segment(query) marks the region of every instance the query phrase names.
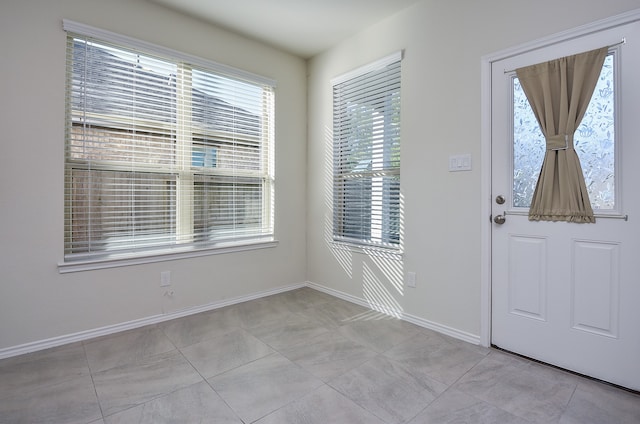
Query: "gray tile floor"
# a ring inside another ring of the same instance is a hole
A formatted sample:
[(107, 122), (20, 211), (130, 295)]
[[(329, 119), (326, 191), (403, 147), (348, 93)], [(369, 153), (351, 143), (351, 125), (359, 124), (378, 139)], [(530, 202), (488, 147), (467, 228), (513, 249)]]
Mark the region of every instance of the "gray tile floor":
[(293, 291), (139, 329), (0, 361), (0, 423), (256, 423), (260, 424), (443, 423), (572, 423), (587, 424), (640, 423), (640, 396), (491, 349), (475, 346), (364, 308), (308, 288)]

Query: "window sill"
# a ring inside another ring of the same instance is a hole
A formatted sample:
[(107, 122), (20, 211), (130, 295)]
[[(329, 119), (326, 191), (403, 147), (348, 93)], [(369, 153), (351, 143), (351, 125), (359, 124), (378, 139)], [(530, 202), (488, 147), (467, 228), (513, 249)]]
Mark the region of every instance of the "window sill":
[(388, 247), (371, 246), (355, 244), (337, 241), (331, 241), (330, 245), (333, 249), (349, 251), (355, 253), (363, 254), (369, 256), (373, 256), (393, 260), (402, 261), (404, 255), (401, 249), (387, 248)]
[(58, 263), (58, 270), (60, 274), (103, 269), (160, 262), (174, 260), (193, 258), (214, 255), (247, 251), (261, 249), (277, 247), (278, 240), (271, 240), (248, 243), (230, 243), (213, 247), (177, 251), (173, 250), (161, 251), (148, 255), (142, 256), (124, 255), (113, 255), (96, 259), (92, 259), (72, 261)]

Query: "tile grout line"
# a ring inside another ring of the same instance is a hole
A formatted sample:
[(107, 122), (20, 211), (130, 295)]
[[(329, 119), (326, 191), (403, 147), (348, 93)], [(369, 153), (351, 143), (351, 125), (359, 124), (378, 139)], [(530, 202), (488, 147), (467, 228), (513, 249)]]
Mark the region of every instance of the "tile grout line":
[(215, 389), (208, 380), (193, 364), (186, 356), (181, 349), (176, 347), (180, 354), (194, 370), (202, 379), (202, 381), (194, 384), (188, 387), (198, 384), (205, 383), (216, 395), (233, 413), (240, 422), (244, 423), (244, 420), (239, 416), (237, 412), (232, 406), (228, 404), (227, 400), (222, 397)]
[(105, 417), (103, 410), (102, 405), (100, 401), (94, 379), (94, 374), (89, 364), (88, 357), (86, 350), (85, 342), (83, 340), (82, 345), (82, 346), (84, 354), (84, 358), (87, 366), (94, 390), (94, 392), (99, 409), (102, 420), (104, 421)]

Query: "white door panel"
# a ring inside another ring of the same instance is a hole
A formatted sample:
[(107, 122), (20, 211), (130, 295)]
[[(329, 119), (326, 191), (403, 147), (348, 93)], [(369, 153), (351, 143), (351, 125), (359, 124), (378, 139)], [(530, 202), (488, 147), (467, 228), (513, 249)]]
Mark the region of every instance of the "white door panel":
[(542, 321), (547, 321), (547, 257), (546, 253), (547, 247), (546, 238), (517, 235), (509, 235), (508, 246), (508, 305), (509, 313)]
[[(640, 391), (640, 209), (640, 167), (636, 164), (640, 158), (640, 25), (636, 22), (535, 50), (492, 63), (492, 199), (501, 194), (507, 201), (503, 204), (492, 201), (492, 216), (504, 215), (504, 224), (492, 224), (492, 307), (491, 340), (494, 345), (530, 357)], [(617, 131), (615, 135), (616, 152), (616, 209), (611, 211), (596, 211), (597, 221), (594, 225), (559, 222), (529, 222), (525, 209), (513, 207), (513, 159), (511, 109), (512, 74), (504, 71), (617, 43), (624, 38), (626, 42), (619, 50), (618, 102), (616, 106)], [(628, 220), (621, 219), (621, 215), (628, 214)]]
[(620, 243), (579, 240), (573, 240), (571, 261), (574, 265), (571, 281), (571, 320), (573, 329), (616, 338), (618, 337), (618, 319), (620, 311), (619, 285), (620, 269)]

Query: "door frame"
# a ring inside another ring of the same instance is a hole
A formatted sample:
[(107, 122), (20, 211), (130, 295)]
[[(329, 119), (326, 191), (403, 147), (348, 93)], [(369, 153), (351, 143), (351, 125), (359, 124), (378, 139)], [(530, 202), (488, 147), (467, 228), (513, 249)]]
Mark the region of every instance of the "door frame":
[(480, 344), (488, 348), (491, 344), (491, 313), (492, 277), (491, 273), (492, 257), (492, 223), (490, 219), (492, 211), (491, 186), (491, 180), (492, 164), (491, 159), (492, 145), (491, 141), (492, 135), (491, 129), (492, 115), (491, 105), (492, 87), (491, 83), (492, 75), (492, 64), (498, 61), (577, 38), (634, 22), (640, 21), (640, 8), (631, 11), (600, 20), (546, 37), (483, 56), (481, 60), (481, 181), (481, 249)]

